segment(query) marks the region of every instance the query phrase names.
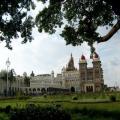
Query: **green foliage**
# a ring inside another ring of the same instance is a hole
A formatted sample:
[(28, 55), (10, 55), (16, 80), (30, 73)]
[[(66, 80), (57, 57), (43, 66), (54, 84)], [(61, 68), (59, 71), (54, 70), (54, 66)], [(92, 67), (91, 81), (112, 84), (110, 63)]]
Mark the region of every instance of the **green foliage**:
[(77, 96), (73, 96), (72, 99), (73, 100), (78, 100), (78, 97)]
[(7, 80), (7, 71), (5, 70), (1, 70), (0, 75), (0, 79), (5, 80)]
[(0, 120), (9, 120), (9, 119), (8, 115), (4, 113), (0, 113)]
[(20, 100), (26, 100), (30, 99), (30, 96), (26, 96), (20, 95), (22, 96), (18, 96), (17, 99)]
[[(11, 83), (12, 82), (16, 80), (15, 76), (14, 71), (12, 68), (8, 73), (8, 79)], [(7, 80), (7, 71), (5, 70), (1, 70), (0, 75), (0, 79), (5, 80)]]
[(111, 95), (109, 98), (111, 102), (116, 102), (116, 96), (115, 95)]
[(66, 40), (66, 44), (79, 45), (81, 45), (85, 40), (91, 46), (95, 41), (99, 41), (100, 37), (101, 39), (100, 33), (97, 32), (98, 28), (102, 26), (106, 26), (107, 29), (109, 25), (110, 26), (113, 26), (113, 21), (117, 20), (119, 21), (120, 12), (119, 4), (117, 1), (113, 0), (38, 0), (36, 1), (41, 1), (44, 5), (47, 1), (48, 2), (48, 6), (43, 8), (36, 17), (36, 18), (35, 22), (32, 17), (32, 16), (28, 15), (28, 13), (31, 9), (35, 9), (35, 5), (33, 1), (34, 0), (1, 0), (0, 5), (0, 41), (5, 41), (6, 43), (6, 47), (10, 49), (12, 49), (11, 43), (14, 38), (22, 37), (23, 39), (22, 43), (26, 43), (27, 41), (31, 42), (33, 40), (32, 33), (32, 29), (36, 23), (39, 32), (45, 31), (51, 34), (55, 33), (57, 28), (64, 28), (62, 31), (61, 36)]
[(43, 98), (47, 98), (47, 94), (42, 95), (45, 97)]
[(26, 86), (30, 86), (30, 77), (26, 76), (24, 78), (24, 83)]
[(82, 109), (74, 109), (70, 112), (74, 115), (72, 116), (73, 120), (119, 120), (120, 119), (119, 112), (115, 111), (116, 112), (112, 111), (107, 111), (103, 109), (103, 110), (90, 109), (84, 108)]
[(26, 100), (32, 98), (29, 96), (22, 95), (25, 94), (21, 91), (17, 91), (16, 94), (16, 99), (19, 100)]
[(5, 112), (6, 113), (10, 113), (11, 110), (11, 106), (9, 104), (7, 107), (6, 105)]
[[(44, 30), (46, 32), (51, 33), (49, 34), (55, 33), (56, 29), (57, 28), (61, 28), (62, 24), (64, 29), (62, 31), (61, 36), (65, 38), (66, 44), (72, 44), (73, 46), (80, 45), (85, 41), (91, 46), (95, 41), (99, 41), (100, 37), (101, 39), (100, 33), (97, 31), (99, 27), (104, 26), (108, 27), (109, 26), (113, 26), (113, 21), (118, 20), (118, 17), (120, 14), (117, 14), (113, 8), (114, 3), (118, 4), (117, 3), (112, 1), (112, 3), (111, 3), (106, 0), (56, 0), (50, 0), (49, 3), (48, 7), (46, 7), (41, 11), (39, 13), (36, 17), (36, 24), (38, 28), (38, 31), (41, 32)], [(38, 0), (41, 1), (44, 3), (49, 0)], [(117, 5), (116, 9), (120, 10), (118, 6)]]
[(39, 120), (56, 120), (57, 117), (57, 120), (71, 120), (71, 119), (70, 115), (63, 110), (60, 110), (55, 108), (49, 107), (50, 108), (46, 107), (48, 108), (42, 108), (38, 106), (36, 106), (33, 104), (29, 104), (26, 108), (18, 109), (14, 109), (11, 111), (10, 120), (34, 120), (32, 119)]
[[(31, 0), (2, 0), (0, 3), (0, 41), (5, 41), (6, 43), (6, 47), (10, 49), (12, 49), (11, 44), (10, 46), (11, 40), (11, 39), (20, 37), (20, 36), (24, 39), (22, 43), (26, 43), (28, 41), (32, 42), (30, 41), (33, 39), (32, 36), (32, 29), (34, 25), (33, 19), (32, 17), (27, 15), (28, 11), (30, 11), (30, 9), (34, 9), (35, 7), (35, 5), (33, 1)], [(19, 33), (21, 34), (18, 34)]]

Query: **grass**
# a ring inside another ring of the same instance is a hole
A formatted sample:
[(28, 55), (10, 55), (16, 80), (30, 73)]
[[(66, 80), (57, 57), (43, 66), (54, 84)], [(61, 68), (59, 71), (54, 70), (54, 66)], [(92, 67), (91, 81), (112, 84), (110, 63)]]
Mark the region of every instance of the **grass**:
[[(9, 105), (11, 105), (13, 107), (22, 108), (20, 107), (25, 107), (25, 105), (30, 103), (38, 105), (43, 107), (54, 106), (58, 106), (62, 108), (71, 113), (72, 117), (72, 120), (115, 120), (109, 117), (108, 119), (103, 116), (101, 116), (96, 118), (85, 115), (81, 115), (78, 113), (76, 112), (78, 111), (85, 108), (89, 110), (91, 110), (91, 109), (103, 111), (104, 110), (114, 112), (120, 112), (120, 93), (118, 92), (114, 92), (112, 93), (98, 93), (90, 94), (92, 93), (84, 94), (78, 94), (62, 95), (47, 95), (46, 97), (42, 96), (38, 96), (30, 98), (26, 100), (12, 99), (0, 100), (0, 107), (4, 108), (5, 107)], [(110, 101), (109, 97), (112, 95), (116, 96), (117, 100), (117, 102), (110, 102)], [(77, 100), (74, 100), (72, 99), (74, 96), (77, 97)], [(2, 120), (1, 118), (0, 120)]]
[[(64, 108), (67, 109), (78, 108), (76, 107), (80, 108), (84, 108), (84, 107), (92, 109), (91, 108), (99, 109), (114, 110), (119, 110), (120, 108), (120, 93), (95, 93), (93, 94), (89, 93), (87, 94), (78, 94), (62, 95), (63, 94), (59, 95), (47, 95), (47, 97), (41, 96), (33, 97), (26, 100), (13, 99), (1, 100), (0, 101), (0, 107), (6, 107), (7, 105), (11, 105), (12, 107), (16, 107), (16, 106), (20, 107), (24, 107), (25, 105), (30, 103), (39, 104), (41, 106), (45, 106), (59, 104)], [(114, 95), (117, 97), (117, 101), (119, 102), (110, 102), (109, 97), (110, 95)], [(75, 96), (77, 96), (78, 100), (75, 100), (71, 99)]]

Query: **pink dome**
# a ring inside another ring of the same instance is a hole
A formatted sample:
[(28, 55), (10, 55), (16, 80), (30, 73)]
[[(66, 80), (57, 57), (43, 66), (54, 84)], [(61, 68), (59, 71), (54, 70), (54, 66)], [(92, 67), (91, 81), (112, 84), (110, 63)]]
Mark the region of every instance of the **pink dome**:
[(81, 58), (81, 60), (86, 60), (84, 55), (82, 55)]
[(95, 51), (94, 56), (94, 58), (99, 58), (99, 56)]

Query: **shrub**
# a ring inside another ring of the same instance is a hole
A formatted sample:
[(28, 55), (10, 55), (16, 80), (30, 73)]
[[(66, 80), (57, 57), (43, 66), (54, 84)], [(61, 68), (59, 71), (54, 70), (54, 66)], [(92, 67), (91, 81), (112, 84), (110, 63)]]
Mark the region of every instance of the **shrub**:
[(47, 94), (44, 94), (43, 97), (46, 98), (47, 98)]
[(8, 115), (4, 113), (0, 113), (0, 120), (9, 120), (9, 119)]
[(30, 99), (30, 96), (25, 96), (21, 95), (23, 96), (18, 96), (17, 99), (20, 100), (25, 100)]
[(78, 97), (77, 96), (73, 96), (72, 99), (73, 100), (78, 100)]
[(56, 108), (52, 107), (42, 108), (38, 106), (33, 105), (35, 104), (31, 104), (26, 107), (27, 108), (16, 109), (11, 112), (11, 115), (10, 120), (57, 120), (55, 119), (60, 120), (71, 120), (71, 116), (63, 110)]
[(111, 95), (110, 97), (110, 101), (113, 102), (117, 101), (116, 100), (116, 96), (115, 95)]
[(5, 112), (6, 113), (10, 113), (11, 110), (11, 106), (9, 104), (7, 107), (6, 105)]
[(56, 104), (56, 108), (61, 108), (61, 105), (60, 104)]

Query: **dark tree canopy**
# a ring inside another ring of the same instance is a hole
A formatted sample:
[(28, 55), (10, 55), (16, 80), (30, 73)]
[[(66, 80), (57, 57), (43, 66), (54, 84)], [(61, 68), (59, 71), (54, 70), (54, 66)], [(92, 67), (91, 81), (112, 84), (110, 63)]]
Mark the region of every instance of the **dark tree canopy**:
[[(14, 69), (11, 69), (8, 73), (8, 79), (11, 83), (12, 82), (16, 80), (15, 75)], [(5, 70), (1, 70), (0, 73), (0, 79), (5, 80), (6, 82), (7, 78), (7, 71)]]
[(6, 43), (6, 47), (9, 47), (7, 48), (12, 49), (11, 45), (10, 44), (12, 39), (15, 38), (22, 37), (23, 39), (22, 43), (26, 43), (28, 41), (32, 42), (30, 41), (33, 39), (32, 36), (32, 29), (34, 25), (33, 19), (32, 17), (27, 15), (27, 13), (31, 8), (34, 9), (35, 7), (34, 2), (33, 4), (32, 0), (0, 0), (0, 41), (5, 41)]
[[(80, 45), (85, 41), (92, 47), (91, 51), (94, 52), (94, 48), (92, 46), (94, 42), (98, 42), (98, 43), (107, 41), (108, 40), (120, 29), (120, 9), (119, 5), (118, 0), (49, 0), (49, 3), (48, 7), (46, 7), (41, 11), (39, 13), (36, 17), (36, 24), (38, 28), (39, 32), (42, 32), (43, 30), (51, 34), (55, 33), (56, 29), (57, 28), (62, 26), (63, 24), (64, 26), (64, 30), (63, 28), (61, 36), (65, 38), (66, 44), (72, 44), (73, 46)], [(102, 27), (104, 26), (111, 26), (111, 30), (107, 32), (109, 33), (108, 34), (104, 36), (101, 36), (99, 32), (98, 34), (98, 27)], [(42, 3), (48, 2), (48, 0), (38, 0), (40, 1), (44, 2)]]
[[(59, 28), (63, 28), (61, 35), (65, 40), (67, 45), (68, 44), (72, 44), (73, 46), (80, 45), (85, 41), (88, 42), (88, 43), (91, 47), (92, 53), (94, 50), (92, 46), (94, 42), (98, 42), (98, 43), (107, 41), (108, 40), (120, 29), (120, 12), (119, 1), (117, 0), (36, 0), (44, 3), (49, 2), (49, 5), (46, 7), (41, 11), (39, 13), (36, 17), (36, 26), (38, 27), (38, 31), (40, 32), (44, 31), (49, 33), (51, 34), (55, 33), (56, 29)], [(23, 39), (22, 43), (26, 43), (27, 41), (31, 42), (33, 38), (32, 35), (32, 29), (34, 26), (34, 22), (32, 17), (27, 14), (30, 9), (34, 9), (35, 7), (33, 0), (1, 0), (0, 3), (0, 41), (5, 41), (8, 48), (11, 49), (11, 44), (10, 46), (11, 40), (15, 38), (22, 37)], [(111, 30), (104, 36), (100, 36), (100, 33), (97, 31), (100, 26), (111, 26)]]

